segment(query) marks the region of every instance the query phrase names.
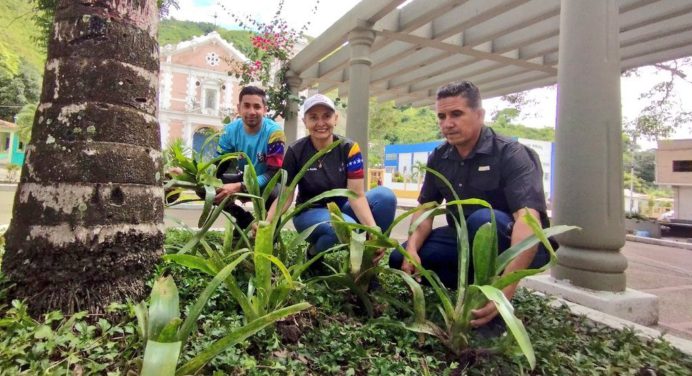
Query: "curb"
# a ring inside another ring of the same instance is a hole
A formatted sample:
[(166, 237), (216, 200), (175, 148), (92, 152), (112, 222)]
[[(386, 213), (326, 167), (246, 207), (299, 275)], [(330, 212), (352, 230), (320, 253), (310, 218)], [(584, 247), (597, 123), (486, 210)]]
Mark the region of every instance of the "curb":
[(661, 246), (670, 247), (688, 250), (692, 250), (692, 243), (689, 243), (671, 240), (659, 239), (655, 238), (643, 237), (627, 234), (625, 238), (629, 241)]

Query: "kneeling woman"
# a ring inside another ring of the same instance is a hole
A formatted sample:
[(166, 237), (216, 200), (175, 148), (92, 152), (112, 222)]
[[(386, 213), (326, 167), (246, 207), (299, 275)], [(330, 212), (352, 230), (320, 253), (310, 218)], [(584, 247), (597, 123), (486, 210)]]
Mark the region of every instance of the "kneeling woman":
[[(342, 140), (338, 146), (326, 154), (310, 167), (297, 185), (298, 193), (296, 204), (300, 204), (324, 192), (338, 188), (347, 188), (357, 194), (356, 198), (335, 197), (322, 200), (292, 219), (296, 230), (301, 232), (313, 225), (321, 223), (308, 238), (311, 245), (308, 251), (309, 255), (313, 256), (334, 246), (338, 240), (334, 230), (331, 225), (327, 203), (331, 201), (337, 203), (348, 222), (356, 222), (369, 226), (378, 226), (385, 231), (393, 221), (396, 207), (396, 197), (390, 189), (381, 186), (365, 193), (363, 161), (359, 146), (356, 142), (333, 133), (338, 118), (333, 101), (324, 95), (316, 94), (306, 100), (303, 106), (303, 121), (309, 134), (289, 146), (285, 155), (282, 168), (287, 171), (288, 182), (292, 182), (296, 175), (311, 157), (337, 140)], [(276, 200), (268, 214), (268, 221), (272, 218), (276, 209)], [(292, 202), (287, 202), (285, 208), (289, 207)]]

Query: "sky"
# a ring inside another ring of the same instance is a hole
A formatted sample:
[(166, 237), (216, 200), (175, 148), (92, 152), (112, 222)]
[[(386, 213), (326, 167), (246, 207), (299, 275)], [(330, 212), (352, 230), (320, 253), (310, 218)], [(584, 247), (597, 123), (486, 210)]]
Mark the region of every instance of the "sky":
[[(222, 3), (242, 18), (249, 15), (261, 21), (269, 21), (276, 11), (279, 0), (178, 0), (180, 9), (171, 9), (170, 15), (176, 19), (183, 20), (211, 22), (230, 29), (237, 29), (227, 11), (217, 4)], [(318, 36), (360, 1), (359, 0), (284, 0), (282, 16), (294, 29), (299, 29), (309, 22), (306, 34), (314, 37)], [(623, 77), (621, 81), (622, 110), (623, 122), (634, 119), (645, 105), (638, 98), (641, 93), (649, 89), (656, 83), (664, 79), (664, 74), (651, 68), (644, 68), (640, 77)], [(522, 124), (533, 127), (555, 127), (556, 91), (554, 87), (531, 90), (529, 96), (539, 104), (525, 108), (517, 121)], [(678, 98), (692, 98), (692, 84), (679, 81), (676, 86)], [(483, 102), (488, 115), (507, 106), (498, 99), (488, 99)], [(690, 138), (691, 125), (686, 129), (678, 131), (672, 138)], [(642, 148), (646, 149), (655, 147), (655, 142), (640, 140), (639, 143)], [(684, 111), (692, 111), (692, 101), (683, 99), (682, 103)], [(311, 12), (317, 2), (319, 2), (315, 15)], [(689, 70), (688, 77), (692, 77), (692, 69)]]

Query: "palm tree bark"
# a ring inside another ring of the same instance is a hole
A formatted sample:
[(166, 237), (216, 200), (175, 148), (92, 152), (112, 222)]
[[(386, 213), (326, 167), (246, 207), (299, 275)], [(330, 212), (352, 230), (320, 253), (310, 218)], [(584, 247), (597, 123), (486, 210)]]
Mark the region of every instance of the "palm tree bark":
[(156, 98), (159, 66), (157, 37), (158, 13), (155, 0), (59, 0), (56, 9), (52, 34), (49, 41), (42, 94), (14, 203), (13, 217), (6, 235), (6, 251), (1, 268), (14, 287), (9, 292), (13, 298), (26, 299), (33, 315), (58, 308), (66, 313), (84, 310), (101, 313), (111, 302), (142, 298), (145, 292), (145, 282), (161, 254), (163, 242), (163, 190), (161, 185), (162, 169)]

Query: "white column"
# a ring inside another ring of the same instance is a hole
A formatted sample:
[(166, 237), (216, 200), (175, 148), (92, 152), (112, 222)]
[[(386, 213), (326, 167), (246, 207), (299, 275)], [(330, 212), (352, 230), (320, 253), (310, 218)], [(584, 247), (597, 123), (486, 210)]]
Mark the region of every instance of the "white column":
[(169, 130), (169, 119), (165, 119), (161, 118), (159, 124), (160, 122), (160, 127), (161, 147), (163, 151), (167, 146), (168, 144)]
[(561, 248), (558, 253), (558, 263), (551, 273), (556, 279), (569, 280), (573, 285), (601, 291), (624, 291), (626, 287), (625, 271), (628, 260), (619, 252), (624, 243), (623, 173), (620, 86), (620, 63), (618, 33), (618, 9), (616, 0), (562, 0), (561, 7), (558, 77), (558, 111), (556, 137), (554, 223), (576, 225), (583, 229), (560, 237)]
[(193, 140), (192, 125), (190, 120), (186, 119), (184, 123), (183, 132), (183, 139), (187, 148), (191, 153), (193, 145)]
[[(284, 130), (286, 137), (287, 145), (298, 139), (299, 115), (299, 104), (293, 100), (289, 100), (289, 106), (284, 123)], [(299, 95), (300, 85), (302, 84), (302, 80), (297, 73), (289, 70), (286, 74), (286, 79), (292, 96), (297, 98)]]
[(370, 49), (375, 38), (375, 33), (372, 29), (371, 25), (365, 22), (361, 22), (359, 26), (350, 32), (348, 37), (349, 47), (351, 52), (349, 72), (349, 85), (347, 115), (346, 136), (359, 143), (362, 153), (365, 172), (367, 175), (368, 137), (369, 90), (371, 71)]

